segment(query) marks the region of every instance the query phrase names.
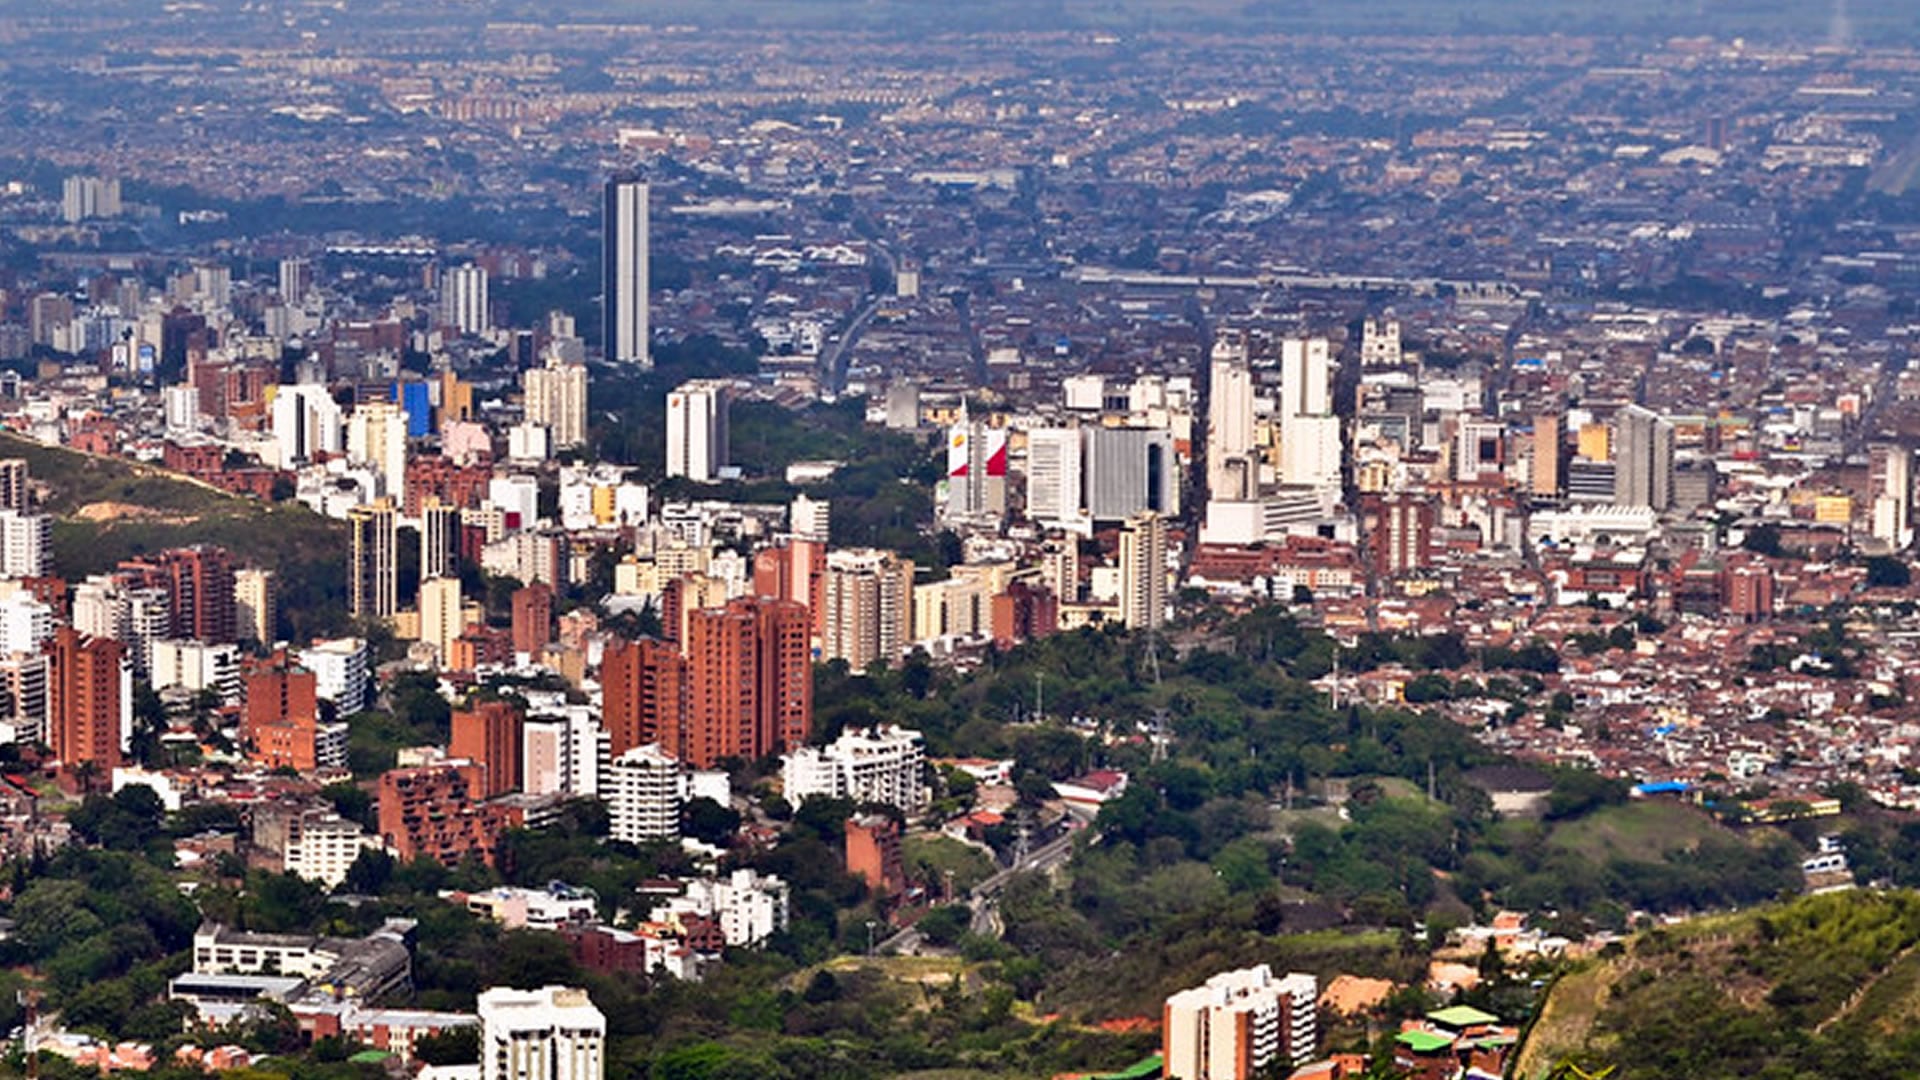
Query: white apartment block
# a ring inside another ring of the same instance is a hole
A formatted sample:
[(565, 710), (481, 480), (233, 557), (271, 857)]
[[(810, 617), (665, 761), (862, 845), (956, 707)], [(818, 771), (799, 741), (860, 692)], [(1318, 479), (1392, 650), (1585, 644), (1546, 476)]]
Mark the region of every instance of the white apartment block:
[(732, 947), (756, 947), (788, 927), (790, 890), (786, 882), (775, 876), (758, 874), (750, 869), (740, 869), (725, 879), (704, 878), (689, 882), (685, 894), (653, 909), (649, 921), (679, 926), (686, 915), (717, 919), (720, 923), (726, 944)]
[(654, 744), (632, 748), (613, 760), (601, 793), (608, 805), (611, 822), (610, 839), (637, 844), (678, 838), (680, 831), (680, 816), (684, 792), (681, 763)]
[(795, 806), (812, 797), (847, 798), (859, 803), (882, 803), (910, 813), (924, 805), (928, 793), (923, 781), (924, 751), (920, 733), (891, 725), (864, 731), (848, 730), (825, 747), (804, 747), (784, 757), (782, 774), (784, 796)]
[(1165, 1076), (1173, 1080), (1245, 1080), (1264, 1074), (1278, 1061), (1284, 1067), (1302, 1065), (1313, 1058), (1317, 1035), (1317, 981), (1312, 974), (1293, 973), (1277, 979), (1265, 963), (1248, 968), (1216, 974), (1199, 987), (1177, 992), (1166, 1000), (1163, 1012), (1163, 1051)]
[(606, 1018), (583, 989), (547, 986), (534, 991), (492, 987), (479, 995), (478, 1012), (482, 1026), (480, 1080), (602, 1080), (605, 1073)]

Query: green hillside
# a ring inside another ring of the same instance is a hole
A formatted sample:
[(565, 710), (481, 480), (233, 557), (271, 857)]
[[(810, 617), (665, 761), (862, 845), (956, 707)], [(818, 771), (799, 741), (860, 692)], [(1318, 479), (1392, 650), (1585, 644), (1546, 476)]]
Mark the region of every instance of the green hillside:
[(1613, 1065), (1615, 1080), (1687, 1077), (1693, 1080), (1745, 1077), (1813, 1078), (1920, 1075), (1920, 892), (1853, 890), (1647, 931), (1606, 955), (1566, 974), (1556, 982), (1513, 1073), (1522, 1080), (1536, 1080), (1563, 1059), (1592, 1071)]
[(31, 478), (42, 491), (39, 507), (54, 516), (53, 559), (56, 572), (72, 581), (112, 568), (121, 561), (147, 552), (197, 543), (217, 544), (233, 551), (242, 563), (275, 570), (281, 583), (282, 630), (299, 639), (345, 629), (346, 526), (293, 503), (272, 504), (223, 492), (163, 468), (46, 446), (10, 433), (0, 433), (0, 456), (27, 459)]

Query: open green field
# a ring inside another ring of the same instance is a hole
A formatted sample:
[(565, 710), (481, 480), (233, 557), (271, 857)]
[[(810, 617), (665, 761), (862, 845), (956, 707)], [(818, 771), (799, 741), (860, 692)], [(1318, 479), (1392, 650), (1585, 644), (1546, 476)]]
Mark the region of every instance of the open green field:
[(1607, 807), (1583, 818), (1554, 827), (1550, 841), (1553, 846), (1583, 855), (1597, 862), (1616, 857), (1641, 858), (1694, 849), (1705, 840), (1724, 831), (1705, 810), (1687, 804), (1649, 799)]
[(72, 581), (114, 568), (120, 561), (158, 550), (200, 543), (216, 544), (234, 552), (242, 564), (274, 570), (280, 582), (281, 630), (297, 641), (346, 629), (346, 526), (293, 503), (272, 504), (223, 492), (162, 468), (46, 446), (10, 433), (0, 433), (0, 456), (26, 459), (34, 485), (43, 490), (39, 507), (53, 516), (53, 561), (56, 572)]

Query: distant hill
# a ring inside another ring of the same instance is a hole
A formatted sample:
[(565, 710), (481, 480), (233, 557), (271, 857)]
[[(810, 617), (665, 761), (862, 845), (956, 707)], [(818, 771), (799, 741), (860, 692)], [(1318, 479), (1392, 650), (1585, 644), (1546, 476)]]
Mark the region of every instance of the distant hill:
[(71, 581), (111, 569), (124, 559), (171, 547), (208, 542), (228, 548), (245, 564), (274, 570), (280, 580), (282, 628), (300, 639), (346, 629), (346, 526), (293, 503), (272, 504), (222, 492), (185, 476), (153, 466), (48, 446), (0, 431), (0, 457), (25, 458), (34, 483), (43, 489), (39, 508), (52, 515), (54, 570)]
[(1536, 1080), (1565, 1059), (1591, 1072), (1613, 1065), (1612, 1080), (1686, 1077), (1692, 1080), (1756, 1077), (1879, 1077), (1920, 1075), (1920, 892), (1850, 890), (1649, 931), (1558, 979), (1530, 1033), (1513, 1075), (1521, 1080)]

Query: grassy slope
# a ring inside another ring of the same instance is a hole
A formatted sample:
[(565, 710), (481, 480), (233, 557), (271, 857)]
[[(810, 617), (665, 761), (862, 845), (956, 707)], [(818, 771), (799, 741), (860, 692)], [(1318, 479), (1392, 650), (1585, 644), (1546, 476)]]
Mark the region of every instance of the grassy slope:
[(280, 579), (283, 628), (300, 638), (345, 628), (346, 525), (322, 517), (297, 504), (274, 504), (227, 494), (158, 467), (52, 447), (0, 432), (0, 456), (25, 458), (34, 481), (45, 488), (41, 508), (54, 516), (53, 558), (56, 571), (71, 580), (110, 569), (121, 561), (151, 551), (197, 543), (217, 544), (233, 551), (242, 563), (273, 569)]
[[(1731, 1022), (1751, 1023), (1750, 1030), (1777, 1032), (1785, 1045), (1803, 1045), (1823, 1035), (1835, 1045), (1866, 1045), (1909, 1036), (1920, 1013), (1920, 896), (1910, 892), (1880, 893), (1859, 890), (1805, 898), (1730, 915), (1712, 916), (1638, 935), (1623, 952), (1576, 968), (1556, 982), (1511, 1074), (1521, 1080), (1535, 1080), (1568, 1056), (1587, 1068), (1623, 1064), (1620, 1080), (1650, 1075), (1644, 1050), (1648, 1040), (1710, 1042)], [(1712, 1008), (1716, 1015), (1689, 1032), (1655, 1027), (1677, 1013), (1693, 1015)]]
[(1704, 839), (1723, 831), (1705, 811), (1689, 805), (1663, 800), (1644, 800), (1607, 807), (1582, 818), (1556, 825), (1549, 841), (1554, 847), (1579, 853), (1598, 863), (1613, 857), (1650, 858), (1658, 854), (1696, 849)]

